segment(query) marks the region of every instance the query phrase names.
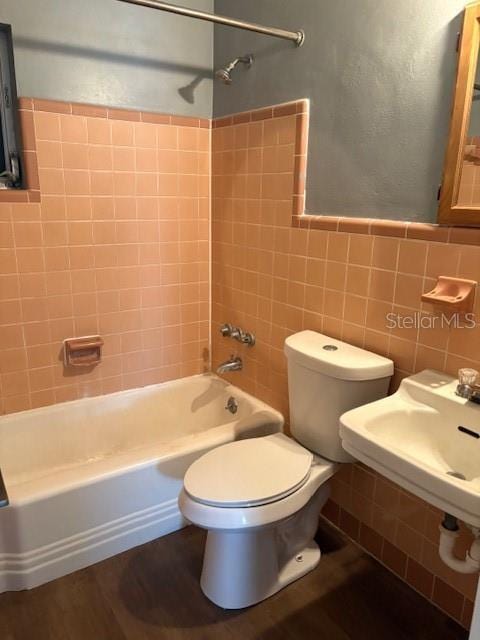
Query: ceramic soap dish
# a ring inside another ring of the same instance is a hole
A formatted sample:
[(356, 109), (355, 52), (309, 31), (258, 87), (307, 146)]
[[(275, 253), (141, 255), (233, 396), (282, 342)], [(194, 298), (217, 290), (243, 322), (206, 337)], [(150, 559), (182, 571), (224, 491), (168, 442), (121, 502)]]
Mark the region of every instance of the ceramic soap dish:
[(436, 284), (433, 290), (421, 296), (421, 301), (453, 310), (466, 313), (473, 310), (475, 290), (477, 282), (470, 280), (455, 278), (444, 276), (439, 276)]

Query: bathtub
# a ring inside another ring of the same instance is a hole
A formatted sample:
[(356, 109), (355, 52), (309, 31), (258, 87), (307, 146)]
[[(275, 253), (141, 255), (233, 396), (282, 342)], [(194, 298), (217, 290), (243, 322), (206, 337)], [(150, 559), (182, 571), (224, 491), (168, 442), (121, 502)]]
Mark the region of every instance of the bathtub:
[[(178, 509), (177, 500), (185, 471), (194, 460), (212, 448), (234, 440), (264, 435), (282, 430), (283, 416), (263, 403), (213, 375), (207, 374), (134, 390), (70, 402), (2, 417), (0, 421), (0, 465), (11, 505), (0, 509), (0, 591), (29, 589), (181, 528), (186, 524)], [(225, 407), (231, 395), (238, 401), (238, 411), (234, 416)]]

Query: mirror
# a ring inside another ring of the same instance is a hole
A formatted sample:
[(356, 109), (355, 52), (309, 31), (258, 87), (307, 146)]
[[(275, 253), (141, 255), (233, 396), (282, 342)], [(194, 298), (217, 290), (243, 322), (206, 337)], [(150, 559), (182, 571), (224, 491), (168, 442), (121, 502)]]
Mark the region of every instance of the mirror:
[(480, 2), (466, 7), (460, 43), (458, 67), (450, 132), (441, 191), (438, 221), (443, 224), (466, 226), (480, 226), (480, 66), (478, 62), (480, 47)]
[(463, 146), (463, 160), (460, 172), (460, 183), (457, 204), (463, 207), (480, 207), (480, 68), (477, 57), (475, 78), (470, 103), (470, 115), (465, 140)]

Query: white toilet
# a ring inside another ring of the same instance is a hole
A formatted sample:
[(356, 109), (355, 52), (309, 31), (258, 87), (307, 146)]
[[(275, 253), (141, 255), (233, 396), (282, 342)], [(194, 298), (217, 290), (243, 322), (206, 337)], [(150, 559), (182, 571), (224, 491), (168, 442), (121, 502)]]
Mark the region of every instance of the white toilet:
[(292, 439), (280, 433), (226, 444), (207, 453), (192, 464), (186, 473), (179, 503), (183, 515), (192, 523), (208, 530), (201, 580), (201, 587), (207, 597), (221, 607), (228, 609), (243, 608), (261, 601), (310, 571), (319, 563), (321, 552), (314, 540), (319, 514), (329, 495), (328, 479), (336, 472), (339, 463), (352, 461), (351, 457), (342, 449), (338, 425), (339, 417), (349, 409), (374, 401), (386, 395), (394, 364), (388, 359), (312, 331), (303, 331), (287, 338), (284, 349), (288, 362), (288, 380)]

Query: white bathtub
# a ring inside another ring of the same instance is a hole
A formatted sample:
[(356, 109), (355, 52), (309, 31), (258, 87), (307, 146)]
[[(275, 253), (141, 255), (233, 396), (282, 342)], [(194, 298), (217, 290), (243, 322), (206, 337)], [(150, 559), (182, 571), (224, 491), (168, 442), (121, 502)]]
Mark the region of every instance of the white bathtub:
[[(95, 398), (81, 400), (11, 415), (0, 418), (0, 464), (11, 505), (0, 509), (0, 591), (28, 589), (178, 529), (185, 524), (178, 509), (177, 500), (185, 471), (194, 460), (213, 447), (238, 439), (262, 435), (282, 430), (283, 418), (277, 411), (213, 375), (201, 375), (177, 381)], [(230, 395), (238, 400), (238, 411), (234, 416), (224, 408)]]

